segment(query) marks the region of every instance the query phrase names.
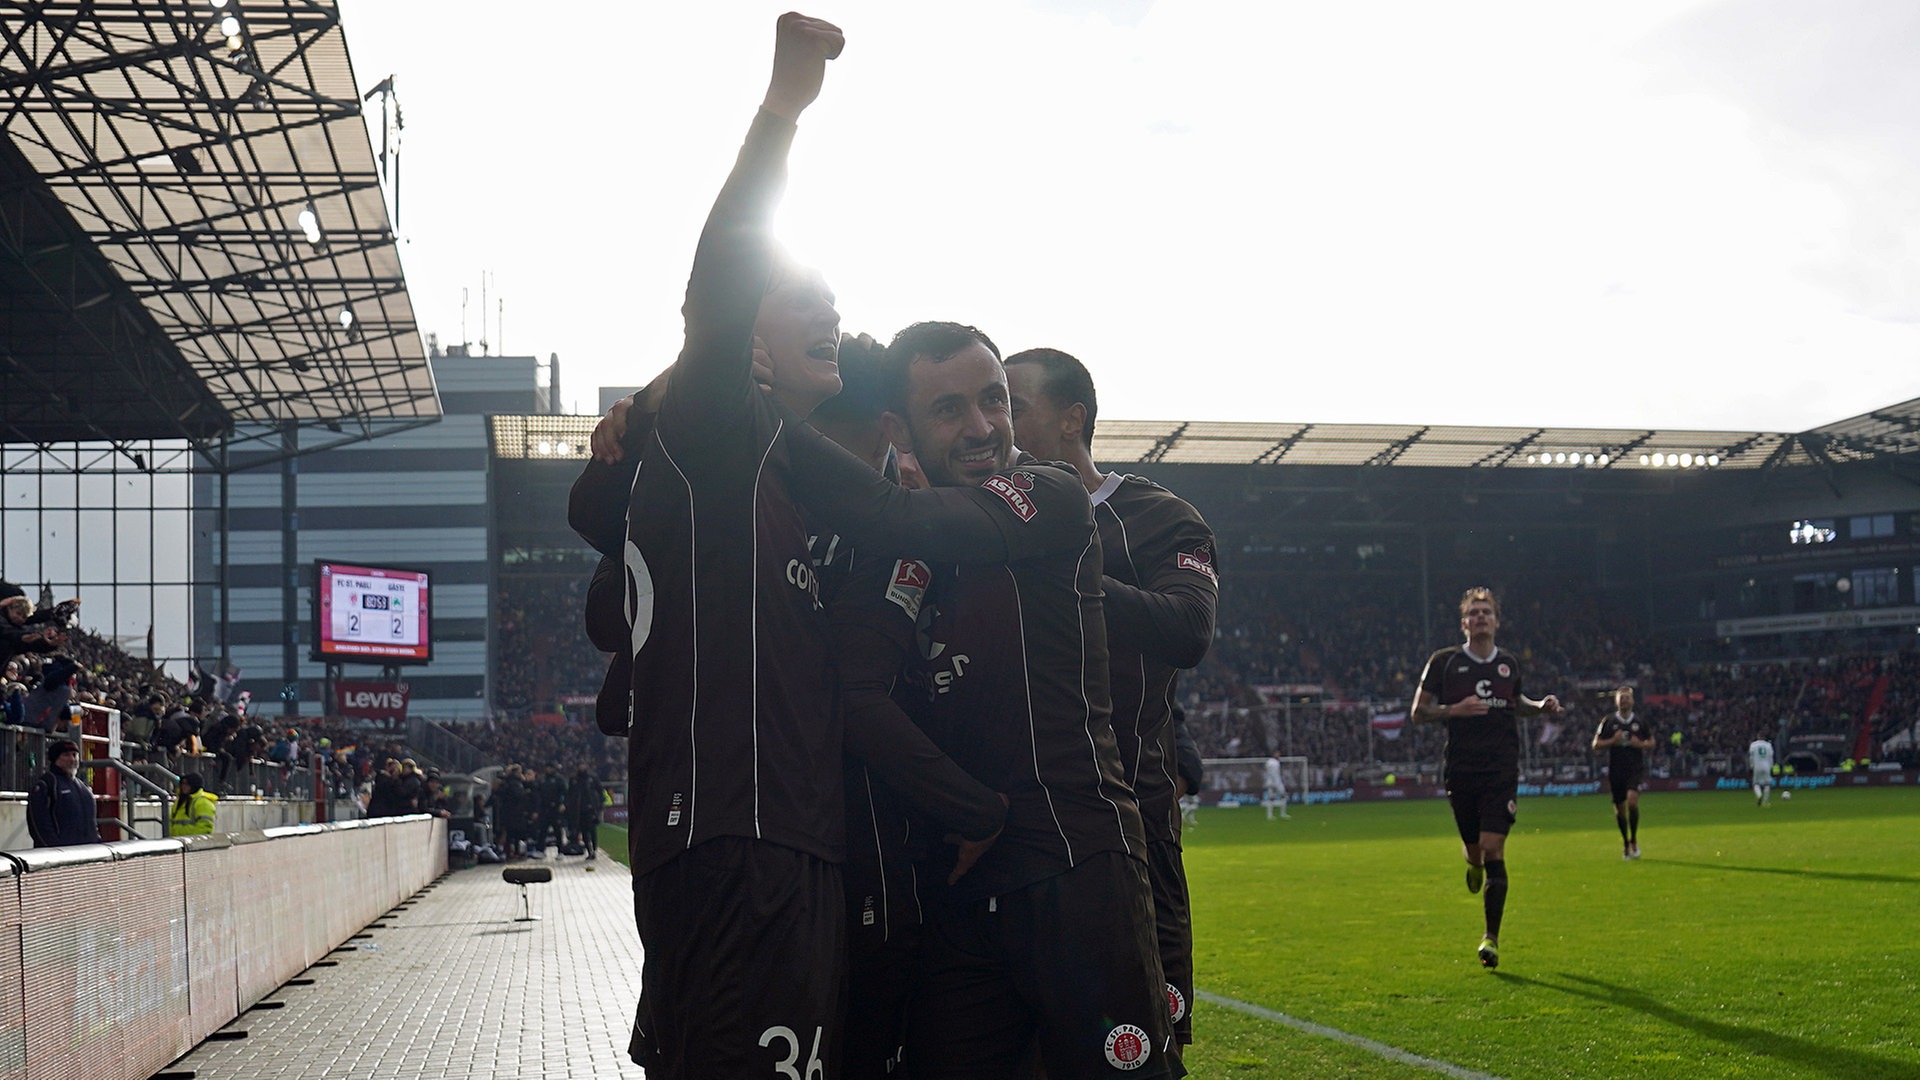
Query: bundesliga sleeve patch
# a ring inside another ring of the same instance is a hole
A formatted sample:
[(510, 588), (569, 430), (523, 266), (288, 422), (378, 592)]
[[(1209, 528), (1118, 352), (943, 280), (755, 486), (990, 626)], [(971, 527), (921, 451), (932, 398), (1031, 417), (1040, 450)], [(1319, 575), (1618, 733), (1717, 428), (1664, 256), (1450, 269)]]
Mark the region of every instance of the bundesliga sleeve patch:
[(900, 607), (910, 619), (917, 620), (926, 591), (930, 584), (930, 569), (923, 561), (898, 559), (885, 594), (886, 599)]
[(1037, 507), (1028, 493), (1032, 489), (1034, 481), (1030, 473), (1017, 471), (1007, 475), (994, 475), (982, 483), (983, 487), (999, 496), (1022, 522), (1030, 522), (1037, 513)]
[(1202, 574), (1217, 585), (1218, 581), (1216, 572), (1213, 565), (1211, 547), (1203, 544), (1192, 552), (1182, 552), (1177, 555), (1177, 568), (1189, 570)]

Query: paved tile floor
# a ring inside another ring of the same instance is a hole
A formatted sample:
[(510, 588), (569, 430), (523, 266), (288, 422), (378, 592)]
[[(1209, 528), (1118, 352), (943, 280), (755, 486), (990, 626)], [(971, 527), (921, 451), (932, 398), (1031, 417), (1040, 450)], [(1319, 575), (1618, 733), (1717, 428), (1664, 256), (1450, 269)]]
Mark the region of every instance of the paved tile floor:
[(166, 1070), (201, 1080), (439, 1080), (446, 1078), (586, 1078), (643, 1076), (625, 1054), (640, 978), (640, 947), (632, 920), (631, 876), (623, 866), (603, 856), (589, 864), (578, 856), (524, 861), (515, 866), (551, 866), (555, 881), (528, 887), (535, 922), (520, 922), (519, 889), (502, 881), (498, 865), (454, 871), (417, 895), (331, 961), (302, 973), (313, 985), (285, 985), (265, 999), (285, 1006), (247, 1011), (226, 1030), (248, 1032), (245, 1039), (205, 1042)]

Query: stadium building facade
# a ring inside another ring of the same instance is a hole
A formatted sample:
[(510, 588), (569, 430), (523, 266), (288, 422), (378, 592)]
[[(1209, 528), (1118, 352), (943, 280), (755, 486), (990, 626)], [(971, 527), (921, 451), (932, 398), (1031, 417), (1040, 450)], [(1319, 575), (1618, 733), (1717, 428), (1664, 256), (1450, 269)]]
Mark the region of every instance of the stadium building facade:
[[(312, 659), (312, 591), (315, 559), (422, 570), (431, 574), (433, 660), (398, 674), (410, 688), (409, 714), (436, 719), (470, 719), (488, 715), (491, 699), (489, 646), (494, 610), (494, 511), (487, 416), (543, 411), (548, 394), (537, 378), (543, 362), (533, 357), (475, 357), (457, 347), (429, 357), (444, 415), (438, 422), (374, 439), (249, 467), (238, 453), (226, 489), (229, 547), (224, 588), (198, 592), (196, 655), (226, 658), (259, 703), (286, 702), (289, 713), (333, 712), (333, 703), (324, 702), (324, 665)], [(221, 582), (218, 475), (195, 477), (195, 503), (202, 511), (194, 545), (194, 577), (201, 582)], [(347, 667), (345, 678), (373, 678), (376, 666)], [(260, 457), (278, 456), (270, 444), (258, 451)]]

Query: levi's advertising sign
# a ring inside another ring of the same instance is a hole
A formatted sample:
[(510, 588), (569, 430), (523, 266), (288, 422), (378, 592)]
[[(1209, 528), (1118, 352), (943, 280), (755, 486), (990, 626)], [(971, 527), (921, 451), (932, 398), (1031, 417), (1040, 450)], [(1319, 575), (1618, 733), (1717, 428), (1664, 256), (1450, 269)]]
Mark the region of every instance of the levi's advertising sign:
[(370, 682), (348, 681), (342, 680), (335, 683), (339, 715), (349, 718), (373, 720), (402, 719), (406, 718), (410, 689), (406, 683)]
[(420, 571), (361, 566), (322, 561), (316, 563), (314, 657), (319, 660), (361, 660), (378, 663), (425, 663), (432, 659), (429, 574)]

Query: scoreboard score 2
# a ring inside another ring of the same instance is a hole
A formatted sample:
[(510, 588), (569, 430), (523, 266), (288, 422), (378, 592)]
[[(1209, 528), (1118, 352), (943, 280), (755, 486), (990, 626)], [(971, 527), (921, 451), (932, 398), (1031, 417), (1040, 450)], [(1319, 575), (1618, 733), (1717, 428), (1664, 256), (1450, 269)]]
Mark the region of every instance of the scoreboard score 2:
[(431, 660), (430, 581), (426, 572), (321, 561), (316, 563), (315, 659), (355, 659), (391, 663), (423, 663)]

